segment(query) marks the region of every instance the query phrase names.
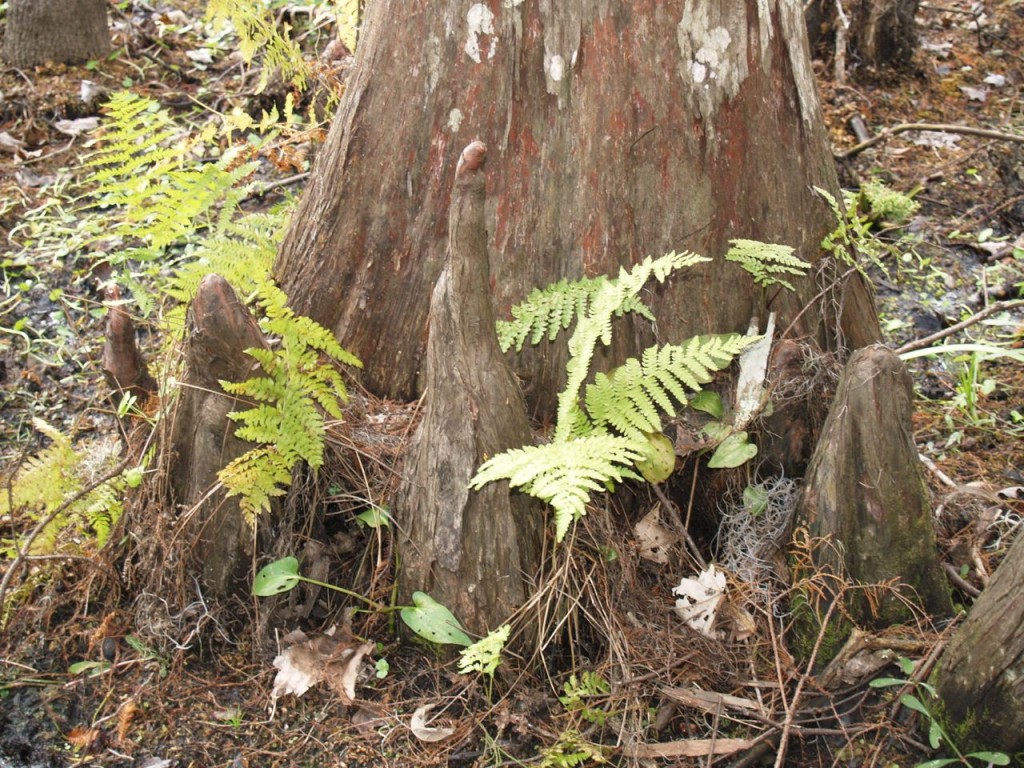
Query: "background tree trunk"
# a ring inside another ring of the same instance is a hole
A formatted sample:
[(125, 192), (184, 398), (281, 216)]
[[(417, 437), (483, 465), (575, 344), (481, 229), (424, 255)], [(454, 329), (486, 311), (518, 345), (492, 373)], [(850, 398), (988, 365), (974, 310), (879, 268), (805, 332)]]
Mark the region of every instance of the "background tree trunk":
[[(874, 584), (895, 579), (912, 587), (921, 604), (933, 615), (951, 615), (952, 607), (948, 586), (937, 558), (930, 499), (911, 431), (912, 382), (900, 358), (880, 344), (856, 351), (844, 370), (826, 422), (811, 461), (797, 515), (798, 524), (806, 527), (813, 538), (829, 542), (815, 550), (816, 563), (836, 574), (847, 576), (855, 583)], [(882, 594), (871, 604), (855, 591), (848, 594), (852, 616), (858, 623), (885, 627), (911, 619), (907, 606), (890, 594)]]
[(961, 748), (999, 750), (1011, 753), (1024, 752), (1024, 536), (1019, 535), (984, 591), (975, 603), (966, 621), (956, 632), (939, 662), (937, 684), (945, 715), (958, 724), (958, 744)]
[(874, 68), (885, 67), (900, 69), (908, 67), (917, 48), (917, 39), (915, 18), (920, 0), (841, 0), (846, 19), (839, 17), (836, 0), (814, 0), (807, 8), (806, 15), (809, 39), (813, 50), (831, 49), (835, 46), (837, 25), (849, 24), (844, 35), (847, 45), (847, 65), (863, 65)]
[[(738, 267), (721, 259), (731, 238), (744, 237), (790, 244), (806, 259), (817, 260), (821, 238), (833, 227), (830, 212), (811, 186), (838, 189), (807, 50), (801, 4), (793, 0), (673, 1), (542, 3), (454, 0), (378, 0), (367, 8), (355, 69), (308, 187), (274, 268), (295, 309), (330, 327), (365, 364), (364, 382), (375, 393), (408, 400), (418, 392), (430, 293), (443, 264), (450, 175), (458, 151), (470, 138), (482, 138), (491, 149), (487, 215), (492, 282), (497, 314), (501, 317), (532, 288), (566, 277), (612, 273), (649, 255), (688, 248), (716, 259), (651, 290), (660, 338), (677, 341), (698, 333), (740, 331), (770, 303), (784, 329), (818, 290), (809, 279), (795, 292), (762, 293)], [(826, 344), (835, 323), (822, 324), (821, 307), (839, 306), (847, 342), (855, 347), (879, 338), (871, 297), (856, 277), (848, 294), (833, 296), (801, 315), (791, 334)], [(563, 376), (563, 349), (542, 347), (516, 361), (529, 401), (548, 413)]]
[(403, 556), (399, 577), (399, 601), (409, 605), (413, 591), (425, 591), (452, 610), (471, 632), (482, 635), (504, 623), (527, 597), (525, 582), (534, 575), (540, 562), (543, 516), (540, 507), (523, 494), (510, 494), (507, 483), (493, 483), (480, 490), (469, 490), (469, 482), (482, 462), (496, 454), (531, 442), (531, 432), (519, 387), (498, 346), (489, 288), (487, 238), (484, 220), (484, 145), (476, 141), (465, 150), (454, 185), (449, 230), (450, 243), (446, 265), (433, 292), (426, 369), (426, 411), (405, 467), (405, 479), (396, 503)]
[(8, 64), (19, 67), (29, 67), (48, 61), (71, 64), (105, 56), (110, 50), (110, 38), (107, 26), (106, 0), (10, 0), (8, 5), (3, 55)]

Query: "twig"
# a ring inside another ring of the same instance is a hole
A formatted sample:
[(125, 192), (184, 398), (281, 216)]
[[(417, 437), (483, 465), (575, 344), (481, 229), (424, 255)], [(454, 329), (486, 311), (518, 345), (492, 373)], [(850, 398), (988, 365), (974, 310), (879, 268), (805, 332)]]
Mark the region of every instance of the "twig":
[(661, 503), (665, 506), (667, 512), (672, 515), (673, 521), (679, 529), (691, 554), (699, 565), (703, 570), (707, 570), (707, 563), (703, 558), (696, 544), (689, 533), (683, 522), (677, 506), (666, 496), (657, 483), (650, 484)]
[(836, 13), (835, 40), (834, 77), (836, 84), (843, 85), (846, 81), (846, 52), (850, 23), (848, 18), (844, 11), (841, 0), (835, 0)]
[[(58, 506), (48, 515), (40, 521), (28, 536), (17, 555), (8, 568), (0, 584), (0, 612), (2, 612), (6, 592), (14, 573), (29, 557), (29, 551), (35, 540), (45, 528), (49, 524), (72, 505), (94, 490), (118, 476), (131, 464), (131, 458), (126, 458), (116, 467), (108, 473), (92, 483), (78, 491)], [(0, 633), (5, 631), (6, 627), (0, 626)]]
[(834, 152), (834, 157), (840, 160), (849, 158), (897, 134), (910, 131), (926, 131), (983, 137), (1020, 143), (1024, 143), (1024, 135), (1013, 134), (994, 130), (954, 124), (908, 123), (904, 123), (883, 130), (875, 136), (843, 152)]
[(948, 487), (955, 489), (958, 487), (956, 482), (955, 482), (947, 475), (928, 457), (920, 453), (918, 455), (919, 459), (942, 483)]
[(779, 744), (777, 748), (774, 768), (780, 768), (784, 765), (789, 739), (794, 729), (794, 717), (797, 710), (798, 703), (807, 682), (811, 679), (815, 663), (827, 632), (828, 625), (839, 601), (837, 597), (829, 607), (821, 623), (821, 629), (816, 640), (806, 667), (806, 671), (801, 675), (789, 704), (786, 708), (786, 713), (782, 726)]
[(949, 580), (960, 590), (974, 598), (978, 598), (982, 592), (962, 578), (956, 568), (951, 563), (943, 563), (943, 567)]
[(900, 355), (930, 346), (935, 342), (958, 332), (990, 316), (999, 312), (1024, 306), (1024, 299), (1014, 299), (995, 303), (962, 321), (930, 335), (903, 345), (895, 350), (896, 355)]
[(295, 175), (271, 182), (267, 182), (255, 188), (246, 197), (246, 199), (261, 197), (274, 190), (285, 186), (289, 186), (304, 181), (310, 176), (310, 172), (304, 172)]

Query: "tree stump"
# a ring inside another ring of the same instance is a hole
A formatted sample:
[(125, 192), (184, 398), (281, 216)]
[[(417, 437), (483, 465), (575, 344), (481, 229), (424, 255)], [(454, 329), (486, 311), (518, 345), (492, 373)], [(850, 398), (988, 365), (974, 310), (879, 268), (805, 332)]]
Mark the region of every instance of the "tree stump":
[(231, 461), (251, 449), (253, 445), (235, 436), (237, 425), (226, 416), (239, 405), (238, 399), (224, 392), (219, 381), (239, 382), (254, 376), (259, 366), (244, 349), (266, 346), (266, 341), (254, 318), (225, 279), (213, 273), (203, 278), (187, 313), (186, 370), (172, 432), (172, 440), (176, 452), (169, 473), (174, 502), (182, 512), (189, 515), (185, 535), (194, 545), (193, 555), (197, 573), (201, 571), (203, 584), (212, 596), (223, 597), (238, 591), (252, 554), (252, 535), (235, 498), (225, 499), (223, 491), (210, 495), (210, 490), (217, 482), (217, 473)]
[[(858, 350), (847, 363), (806, 475), (806, 483), (797, 514), (798, 524), (807, 528), (812, 539), (825, 539), (832, 543), (815, 549), (815, 566), (865, 585), (895, 580), (912, 587), (924, 608), (934, 615), (950, 615), (953, 606), (936, 552), (930, 500), (911, 432), (912, 380), (897, 356), (881, 344)], [(891, 593), (880, 594), (878, 601), (858, 599), (855, 591), (848, 603), (853, 620), (867, 625), (887, 626), (910, 618), (904, 603)]]
[(960, 748), (979, 749), (995, 749), (1010, 753), (1024, 752), (1024, 536), (1019, 535), (984, 591), (975, 603), (966, 621), (957, 631), (939, 661), (937, 687), (946, 716), (961, 725), (956, 731)]
[(467, 484), (485, 459), (505, 450), (532, 442), (523, 396), (498, 346), (489, 287), (487, 236), (484, 220), (486, 147), (477, 140), (464, 149), (455, 174), (449, 218), (449, 244), (445, 265), (432, 294), (425, 377), (426, 411), (410, 451), (396, 505), (400, 535), (399, 599), (408, 604), (414, 591), (424, 591), (449, 608), (471, 632), (482, 634), (506, 621), (526, 597), (525, 581), (535, 573), (541, 546), (542, 512), (526, 495), (511, 494), (506, 483), (494, 483), (472, 492)]

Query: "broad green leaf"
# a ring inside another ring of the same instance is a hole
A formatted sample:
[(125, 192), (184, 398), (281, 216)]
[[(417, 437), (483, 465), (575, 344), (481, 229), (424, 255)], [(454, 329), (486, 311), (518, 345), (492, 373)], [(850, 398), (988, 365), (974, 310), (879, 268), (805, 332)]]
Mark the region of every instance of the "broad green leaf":
[(413, 606), (403, 608), (400, 613), (403, 620), (412, 631), (424, 639), (437, 644), (453, 644), (467, 647), (472, 645), (472, 641), (466, 634), (460, 623), (448, 609), (423, 592), (414, 592), (412, 596)]
[(656, 484), (666, 481), (674, 470), (676, 457), (673, 443), (668, 437), (661, 433), (649, 433), (647, 437), (647, 444), (644, 448), (644, 458), (636, 463), (636, 467), (647, 482)]
[(374, 506), (356, 515), (356, 519), (362, 524), (375, 529), (382, 527), (389, 528), (391, 522), (389, 514), (386, 508)]
[(301, 579), (299, 575), (299, 564), (297, 559), (293, 557), (287, 557), (269, 564), (258, 572), (253, 582), (252, 594), (256, 596), (267, 597), (291, 590), (298, 584)]
[(869, 682), (869, 687), (876, 688), (899, 686), (906, 684), (907, 680), (896, 678), (887, 677), (885, 678), (878, 678), (874, 679)]
[(751, 444), (748, 440), (746, 431), (741, 431), (728, 436), (717, 448), (708, 463), (709, 468), (732, 468), (740, 466), (756, 455), (758, 450), (756, 445)]
[(710, 414), (714, 418), (720, 420), (724, 414), (724, 408), (720, 397), (717, 393), (707, 390), (702, 390), (689, 400), (690, 408)]
[(995, 765), (1010, 765), (1010, 758), (1007, 754), (1000, 752), (993, 752), (983, 751), (968, 754), (966, 757), (975, 759)]
[(941, 758), (939, 759), (931, 760), (917, 764), (915, 768), (941, 768), (944, 766), (961, 763), (958, 759), (952, 758)]
[(932, 749), (937, 749), (942, 741), (943, 733), (941, 728), (937, 722), (933, 720), (930, 724), (929, 729), (929, 743)]
[(911, 694), (904, 694), (900, 699), (902, 705), (910, 709), (920, 713), (931, 719), (931, 714), (923, 703), (915, 696)]

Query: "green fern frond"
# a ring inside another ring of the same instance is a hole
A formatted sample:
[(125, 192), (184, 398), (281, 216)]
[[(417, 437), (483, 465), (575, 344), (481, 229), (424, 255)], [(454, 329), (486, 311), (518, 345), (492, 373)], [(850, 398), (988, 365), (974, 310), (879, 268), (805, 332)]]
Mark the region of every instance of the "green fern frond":
[(602, 283), (591, 300), (587, 313), (579, 318), (576, 328), (568, 343), (570, 359), (567, 365), (567, 384), (559, 396), (555, 441), (570, 439), (584, 422), (579, 413), (579, 394), (589, 374), (594, 352), (598, 341), (605, 345), (611, 344), (612, 319), (637, 297), (650, 278), (655, 277), (660, 283), (673, 271), (709, 260), (696, 254), (672, 252), (657, 259), (649, 256), (630, 270), (621, 269), (618, 278)]
[[(228, 415), (242, 425), (235, 431), (238, 437), (261, 445), (248, 454), (222, 470), (219, 477), (232, 494), (241, 496), (240, 504), (247, 514), (255, 515), (268, 508), (272, 497), (283, 494), (282, 477), (290, 480), (292, 467), (302, 459), (315, 469), (323, 465), (325, 431), (322, 410), (335, 418), (342, 418), (341, 406), (347, 399), (347, 391), (335, 363), (362, 367), (358, 358), (342, 348), (331, 332), (311, 319), (296, 314), (287, 304), (287, 296), (267, 278), (256, 290), (264, 316), (260, 321), (261, 329), (274, 340), (273, 348), (252, 348), (245, 351), (260, 364), (263, 374), (235, 383), (222, 381), (221, 386), (229, 393), (248, 398), (257, 403), (255, 407)], [(254, 475), (261, 471), (267, 473), (254, 481)], [(270, 493), (270, 487), (278, 488), (279, 493)]]
[[(168, 281), (166, 293), (183, 304), (191, 301), (202, 279), (212, 273), (221, 274), (247, 301), (256, 297), (261, 288), (269, 282), (272, 265), (285, 230), (289, 208), (280, 208), (272, 212), (248, 214), (225, 222), (216, 233), (211, 233), (196, 249), (191, 259), (176, 270)], [(184, 312), (183, 308), (168, 322), (173, 327), (182, 327)]]
[(502, 351), (506, 352), (510, 349), (521, 350), (527, 339), (534, 346), (546, 337), (550, 341), (554, 340), (560, 331), (568, 329), (574, 319), (591, 314), (594, 301), (604, 287), (610, 285), (620, 289), (607, 296), (615, 296), (608, 321), (629, 312), (637, 313), (653, 322), (654, 318), (649, 309), (638, 297), (639, 288), (653, 276), (662, 281), (673, 271), (707, 259), (689, 253), (677, 254), (673, 252), (656, 260), (649, 257), (629, 272), (622, 270), (617, 280), (603, 276), (584, 278), (571, 282), (564, 279), (543, 289), (534, 289), (526, 299), (512, 309), (513, 320), (497, 322), (497, 333)]
[(550, 504), (555, 512), (556, 539), (562, 541), (570, 524), (584, 515), (591, 493), (607, 490), (609, 483), (638, 478), (632, 467), (643, 456), (640, 446), (628, 438), (607, 434), (592, 434), (569, 441), (513, 449), (493, 457), (482, 465), (470, 483), (471, 488), (477, 489), (490, 482), (506, 479), (510, 485)]
[(261, 4), (254, 3), (249, 0), (209, 0), (206, 13), (209, 19), (229, 21), (239, 35), (239, 48), (246, 62), (250, 62), (258, 54), (262, 55), (263, 67), (257, 89), (259, 93), (265, 89), (270, 75), (276, 70), (280, 70), (282, 78), (291, 82), (298, 90), (303, 90), (310, 75), (310, 68), (305, 62), (298, 44), (291, 37), (288, 27), (279, 30), (272, 12)]
[(239, 505), (251, 526), (259, 514), (270, 511), (272, 499), (284, 495), (291, 482), (291, 471), (294, 464), (286, 459), (272, 446), (263, 446), (248, 452), (231, 462), (217, 474), (227, 490), (226, 497), (239, 496)]
[[(512, 308), (513, 321), (498, 321), (497, 328), (499, 343), (503, 352), (513, 348), (520, 351), (528, 338), (531, 345), (535, 345), (545, 338), (552, 342), (561, 330), (569, 328), (575, 318), (586, 314), (593, 298), (601, 287), (608, 282), (608, 278), (602, 276), (594, 278), (585, 278), (572, 282), (564, 279), (543, 289), (534, 289), (524, 301)], [(617, 314), (635, 311), (653, 322), (654, 318), (649, 309), (636, 297), (623, 303)]]
[(135, 199), (154, 183), (155, 172), (179, 168), (183, 162), (184, 150), (178, 139), (183, 131), (175, 124), (167, 110), (163, 110), (155, 100), (139, 96), (129, 91), (122, 91), (113, 94), (103, 108), (105, 119), (96, 135), (99, 148), (84, 165), (92, 170), (89, 181), (98, 185), (92, 194), (102, 206), (124, 205), (130, 200)]
[(788, 246), (743, 239), (730, 240), (733, 246), (725, 255), (726, 260), (737, 263), (752, 276), (756, 284), (765, 287), (777, 284), (794, 291), (793, 286), (782, 275), (789, 275), (801, 277), (806, 275), (812, 265), (793, 255), (794, 249)]
[[(41, 520), (52, 515), (71, 498), (88, 486), (91, 477), (96, 473), (95, 450), (90, 447), (76, 450), (69, 436), (40, 419), (33, 419), (36, 429), (51, 440), (51, 444), (29, 459), (10, 481), (10, 493), (0, 493), (0, 516), (19, 510), (33, 520)], [(123, 474), (95, 487), (71, 503), (44, 526), (32, 543), (31, 554), (50, 554), (68, 548), (80, 552), (87, 546), (102, 547), (123, 511), (123, 496), (127, 484)]]
[(586, 409), (596, 428), (612, 427), (623, 434), (640, 441), (647, 433), (660, 432), (662, 428), (661, 412), (675, 416), (675, 403), (686, 403), (686, 390), (697, 392), (712, 379), (713, 372), (726, 368), (740, 352), (760, 337), (731, 334), (696, 336), (680, 345), (655, 346), (645, 350), (641, 360), (632, 358), (608, 374), (598, 374), (586, 391)]

